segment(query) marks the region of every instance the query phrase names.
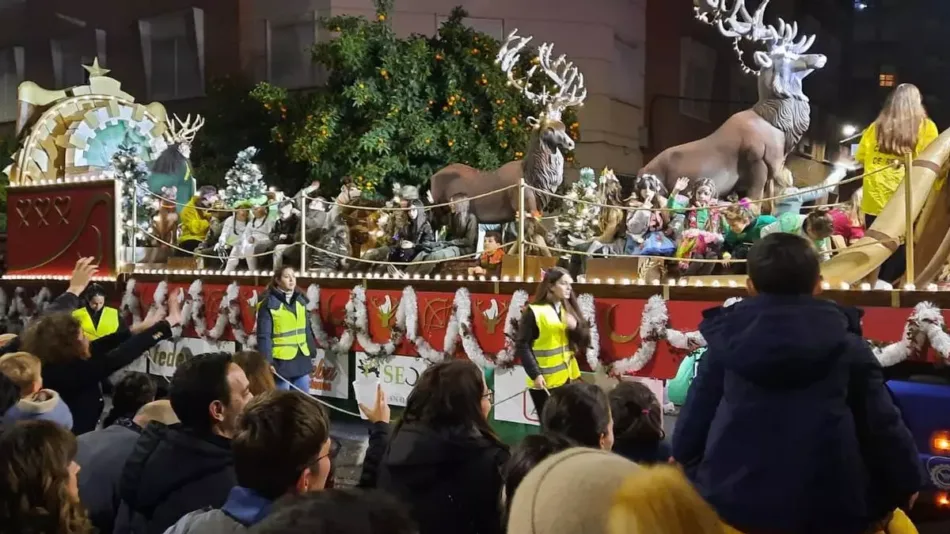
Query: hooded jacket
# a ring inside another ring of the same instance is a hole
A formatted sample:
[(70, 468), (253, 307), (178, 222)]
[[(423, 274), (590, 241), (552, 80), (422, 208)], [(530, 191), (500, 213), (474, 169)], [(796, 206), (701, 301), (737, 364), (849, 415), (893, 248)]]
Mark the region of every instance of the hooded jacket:
[(19, 402), (8, 410), (4, 417), (6, 425), (12, 425), (19, 421), (40, 420), (52, 421), (71, 431), (73, 424), (72, 415), (68, 407), (54, 390), (42, 389), (27, 397), (21, 398)]
[(168, 427), (153, 422), (143, 432), (125, 465), (119, 487), (122, 502), (114, 530), (115, 534), (160, 534), (188, 513), (209, 507), (220, 508), (226, 500), (230, 491), (236, 484), (230, 440), (214, 435), (204, 435), (176, 425)]
[(393, 434), (379, 467), (377, 487), (399, 498), (409, 507), (413, 518), (419, 526), (419, 534), (500, 534), (504, 532), (501, 523), (501, 490), (503, 483), (500, 470), (510, 456), (504, 447), (472, 430), (462, 429), (434, 429), (418, 424), (409, 423)]
[(745, 533), (864, 533), (871, 524), (903, 504), (922, 486), (916, 446), (883, 382), (882, 369), (861, 334), (860, 311), (811, 297), (766, 295), (747, 299), (733, 306), (706, 311), (700, 329), (709, 347), (701, 362), (676, 425), (672, 450), (702, 494), (717, 510), (725, 522)]
[(192, 512), (184, 516), (165, 532), (165, 534), (242, 534), (261, 521), (270, 513), (273, 503), (250, 489), (236, 486), (231, 491), (222, 509), (203, 510)]

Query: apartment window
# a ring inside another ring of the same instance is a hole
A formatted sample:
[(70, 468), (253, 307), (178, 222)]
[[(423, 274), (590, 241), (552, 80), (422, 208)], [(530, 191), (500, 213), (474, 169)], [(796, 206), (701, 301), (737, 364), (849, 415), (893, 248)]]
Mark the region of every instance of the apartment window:
[[(505, 40), (504, 27), (504, 23), (503, 19), (485, 18), (467, 17), (462, 20), (463, 24), (474, 30), (488, 35), (500, 41)], [(448, 16), (440, 15), (436, 19), (437, 28), (439, 28), (448, 20)]]
[(312, 49), (318, 40), (318, 17), (316, 11), (307, 14), (301, 19), (295, 21), (278, 23), (273, 21), (265, 21), (265, 39), (267, 54), (267, 78), (270, 82), (280, 86), (290, 88), (310, 87), (321, 83), (321, 68), (312, 59)]
[(16, 120), (18, 106), (17, 101), (17, 88), (24, 78), (24, 47), (13, 47), (0, 50), (0, 122), (7, 122)]
[(205, 88), (205, 51), (204, 12), (199, 8), (189, 9), (139, 21), (139, 27), (149, 100), (170, 100), (203, 96)]
[(644, 60), (642, 47), (638, 47), (615, 39), (612, 57), (612, 67), (613, 77), (610, 83), (613, 95), (618, 100), (636, 106), (641, 106), (643, 102), (644, 76)]
[(680, 102), (680, 114), (703, 121), (710, 121), (712, 90), (717, 59), (715, 50), (692, 39), (685, 37), (681, 39), (680, 68), (681, 66), (680, 94), (683, 98)]
[(105, 67), (107, 63), (106, 52), (106, 35), (104, 30), (93, 30), (92, 34), (85, 33), (67, 39), (55, 39), (51, 41), (51, 46), (55, 84), (57, 88), (73, 87), (86, 84), (88, 74), (83, 66), (92, 64), (94, 60), (98, 58), (100, 66)]
[(896, 84), (896, 69), (891, 65), (882, 65), (879, 74), (879, 87), (894, 87)]

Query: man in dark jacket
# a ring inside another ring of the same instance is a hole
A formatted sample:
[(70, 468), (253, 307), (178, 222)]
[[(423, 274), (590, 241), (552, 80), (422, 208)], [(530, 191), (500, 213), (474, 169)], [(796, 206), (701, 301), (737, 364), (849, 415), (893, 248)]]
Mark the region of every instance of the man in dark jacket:
[(132, 419), (119, 418), (112, 426), (78, 436), (76, 462), (83, 468), (78, 475), (78, 484), (81, 501), (87, 510), (94, 526), (102, 533), (112, 533), (114, 526), (114, 522), (119, 506), (120, 499), (118, 489), (123, 467), (126, 460), (132, 452), (143, 428), (152, 422), (168, 425), (178, 422), (169, 402), (165, 399), (145, 404)]
[(119, 534), (160, 534), (186, 514), (207, 507), (221, 507), (236, 482), (231, 444), (241, 412), (252, 397), (245, 373), (233, 362), (229, 353), (212, 353), (195, 356), (178, 367), (171, 381), (169, 395), (172, 408), (182, 423), (169, 427), (153, 424), (144, 429), (125, 465), (119, 487), (122, 503), (116, 519), (114, 533)]
[(329, 421), (323, 407), (310, 396), (296, 391), (276, 391), (257, 398), (247, 408), (232, 443), (238, 485), (231, 489), (226, 501), (220, 509), (200, 510), (185, 515), (165, 534), (238, 534), (244, 532), (267, 517), (277, 499), (285, 496), (324, 489), (331, 469), (331, 444), (329, 436)]
[(748, 255), (749, 291), (752, 297), (732, 306), (706, 311), (700, 330), (709, 345), (679, 416), (673, 440), (673, 453), (708, 502), (714, 506), (725, 522), (745, 533), (794, 534), (862, 534), (883, 521), (898, 507), (910, 508), (923, 481), (916, 446), (886, 388), (880, 366), (861, 334), (860, 311), (815, 298), (821, 285), (817, 252), (810, 242), (794, 234), (772, 234), (755, 243)]

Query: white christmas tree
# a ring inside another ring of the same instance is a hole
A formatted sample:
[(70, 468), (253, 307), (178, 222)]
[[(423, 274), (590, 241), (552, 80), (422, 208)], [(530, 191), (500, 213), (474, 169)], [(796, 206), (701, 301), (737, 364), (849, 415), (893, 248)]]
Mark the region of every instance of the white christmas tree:
[(233, 205), (238, 202), (255, 199), (266, 195), (268, 189), (263, 180), (263, 175), (258, 165), (252, 161), (258, 152), (257, 148), (251, 146), (239, 152), (234, 165), (225, 175), (226, 185), (223, 195), (223, 200), (229, 205)]
[[(157, 214), (159, 206), (159, 200), (150, 194), (148, 179), (150, 172), (148, 167), (138, 154), (138, 149), (132, 145), (123, 143), (112, 156), (110, 169), (116, 179), (122, 183), (122, 207), (124, 232), (123, 242), (128, 246), (133, 246), (129, 235), (134, 235), (136, 240), (144, 238), (150, 231), (153, 219)], [(133, 205), (136, 206), (134, 221), (133, 220)]]
[(571, 189), (565, 194), (566, 198), (563, 203), (564, 212), (560, 214), (557, 220), (557, 236), (559, 247), (567, 249), (578, 243), (591, 241), (595, 236), (598, 230), (598, 218), (600, 214), (600, 207), (596, 204), (602, 201), (594, 171), (590, 168), (585, 168), (580, 171), (580, 179), (572, 185)]

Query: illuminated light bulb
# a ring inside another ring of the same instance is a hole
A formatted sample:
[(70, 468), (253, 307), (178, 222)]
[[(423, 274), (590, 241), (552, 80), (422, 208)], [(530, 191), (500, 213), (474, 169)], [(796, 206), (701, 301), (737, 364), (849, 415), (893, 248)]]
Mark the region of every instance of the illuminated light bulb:
[(521, 276), (516, 276), (515, 278), (515, 282), (521, 283), (523, 280)]
[(382, 278), (385, 279), (389, 279), (390, 277), (391, 276), (387, 273), (383, 273)]
[(528, 282), (526, 283), (533, 283), (534, 281), (534, 277), (528, 277), (526, 281)]
[(905, 284), (904, 289), (906, 291), (916, 291), (916, 286), (913, 284)]
[(478, 280), (482, 282), (486, 281), (486, 277), (483, 275), (479, 275)]
[(651, 285), (656, 286), (662, 285), (661, 284), (659, 279), (654, 279), (651, 281)]
[(850, 290), (850, 284), (849, 284), (845, 282), (841, 282), (840, 285), (840, 289), (843, 290)]
[(435, 280), (441, 280), (441, 275), (437, 274), (432, 278)]
[(346, 278), (350, 279), (354, 278), (354, 273), (347, 273), (346, 276)]
[(594, 278), (593, 281), (594, 284), (599, 284), (601, 283), (601, 279), (599, 278)]
[(679, 280), (678, 285), (682, 287), (686, 287), (688, 284), (688, 280), (685, 278)]
[(671, 286), (675, 286), (676, 285), (676, 281), (674, 279), (670, 279), (667, 281), (667, 285)]
[(453, 276), (450, 274), (444, 276), (446, 281), (450, 281), (453, 280)]
[(927, 291), (934, 292), (935, 292), (939, 289), (938, 288), (937, 284), (932, 283), (927, 285)]
[(470, 281), (474, 281), (475, 279), (474, 275), (470, 275), (466, 278)]
[(509, 282), (510, 280), (510, 276), (508, 275), (504, 275), (502, 279), (503, 282)]
[(869, 291), (871, 288), (871, 284), (866, 282), (860, 284), (860, 289), (863, 291)]
[(700, 280), (699, 280), (694, 283), (695, 287), (704, 287), (704, 283)]
[(629, 285), (631, 284), (631, 280), (627, 278), (625, 278), (621, 280), (621, 283), (624, 285)]
[(831, 288), (831, 284), (827, 282), (822, 282), (823, 283), (821, 285), (822, 289), (827, 290)]
[(722, 286), (718, 280), (714, 280), (711, 285), (713, 286), (711, 287), (718, 288)]
[(608, 278), (606, 281), (607, 284), (614, 285), (616, 282), (614, 278)]
[(498, 282), (499, 280), (497, 276), (492, 276), (491, 279), (492, 282)]
[(734, 288), (737, 287), (737, 284), (735, 280), (729, 280), (728, 285), (730, 288)]

